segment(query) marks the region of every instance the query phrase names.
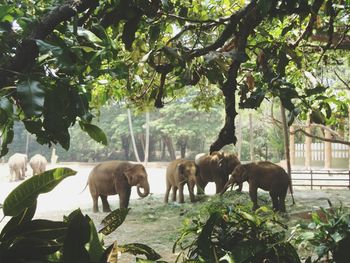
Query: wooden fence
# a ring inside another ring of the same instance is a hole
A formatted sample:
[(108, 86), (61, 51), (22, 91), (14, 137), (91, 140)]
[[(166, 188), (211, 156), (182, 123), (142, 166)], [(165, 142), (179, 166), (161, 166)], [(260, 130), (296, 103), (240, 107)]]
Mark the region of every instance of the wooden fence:
[(350, 189), (350, 170), (292, 170), (292, 182), (293, 186), (309, 186), (312, 190), (316, 187), (323, 188), (334, 188), (345, 187)]

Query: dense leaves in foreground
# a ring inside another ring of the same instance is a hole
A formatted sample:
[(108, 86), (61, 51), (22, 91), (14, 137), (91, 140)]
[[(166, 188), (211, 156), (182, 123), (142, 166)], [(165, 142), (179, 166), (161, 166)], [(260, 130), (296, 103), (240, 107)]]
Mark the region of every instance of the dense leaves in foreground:
[[(264, 205), (253, 213), (246, 194), (227, 192), (223, 197), (215, 196), (190, 212), (184, 222), (184, 226), (178, 239), (174, 244), (173, 251), (180, 250), (176, 262), (195, 262), (250, 263), (270, 262), (297, 263), (301, 262), (300, 250), (308, 248), (306, 252), (305, 262), (334, 262), (341, 263), (349, 257), (350, 233), (350, 211), (341, 206), (313, 212), (309, 223), (302, 222), (292, 229), (291, 234), (285, 223), (286, 215), (276, 214)], [(5, 215), (12, 217), (0, 232), (0, 262), (23, 263), (31, 262), (42, 263), (46, 262), (83, 263), (117, 263), (119, 253), (129, 253), (136, 256), (136, 262), (163, 262), (160, 255), (146, 244), (135, 243), (120, 245), (116, 241), (112, 244), (104, 246), (103, 237), (110, 234), (124, 222), (128, 213), (129, 209), (117, 209), (103, 219), (97, 231), (93, 222), (89, 216), (85, 215), (78, 209), (64, 217), (62, 221), (54, 221), (39, 219), (33, 219), (36, 208), (36, 197), (51, 190), (61, 181), (76, 173), (69, 168), (57, 168), (26, 180), (9, 194), (2, 207)], [(263, 197), (260, 203), (267, 203), (268, 199)]]

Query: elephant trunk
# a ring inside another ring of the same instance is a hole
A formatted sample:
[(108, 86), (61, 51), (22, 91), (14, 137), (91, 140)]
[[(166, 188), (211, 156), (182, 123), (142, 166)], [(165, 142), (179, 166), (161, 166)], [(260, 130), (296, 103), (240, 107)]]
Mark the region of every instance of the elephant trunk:
[[(140, 197), (143, 198), (148, 196), (150, 191), (150, 190), (148, 182), (147, 184), (142, 185), (144, 186), (138, 185), (137, 188), (137, 192)], [(143, 188), (144, 191), (143, 192), (139, 189)]]
[(233, 182), (233, 183), (229, 181), (225, 184), (225, 185), (220, 193), (220, 195), (223, 195), (230, 186), (233, 186), (237, 183)]

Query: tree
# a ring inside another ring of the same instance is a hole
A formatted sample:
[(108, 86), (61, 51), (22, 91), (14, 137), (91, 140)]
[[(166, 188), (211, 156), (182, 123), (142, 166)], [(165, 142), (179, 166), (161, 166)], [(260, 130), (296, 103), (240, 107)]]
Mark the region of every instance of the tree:
[[(331, 88), (321, 84), (311, 88), (302, 84), (303, 72), (338, 63), (344, 64), (350, 47), (349, 30), (349, 1), (323, 0), (253, 0), (248, 2), (244, 0), (229, 1), (225, 0), (214, 1), (180, 0), (165, 1), (157, 0), (137, 0), (103, 1), (89, 0), (43, 1), (39, 4), (31, 0), (23, 1), (2, 1), (0, 12), (0, 122), (2, 133), (2, 155), (6, 154), (13, 137), (13, 126), (15, 121), (22, 121), (29, 132), (36, 135), (37, 141), (42, 144), (60, 143), (67, 150), (70, 146), (69, 128), (76, 123), (94, 139), (106, 145), (107, 141), (102, 131), (92, 123), (92, 108), (100, 106), (112, 97), (118, 100), (124, 99), (140, 108), (148, 107), (152, 104), (156, 107), (164, 107), (167, 98), (173, 98), (174, 91), (194, 86), (201, 91), (211, 86), (219, 88), (225, 107), (224, 124), (216, 140), (210, 145), (210, 151), (218, 150), (227, 144), (235, 143), (236, 93), (239, 92), (239, 108), (258, 108), (264, 98), (279, 97), (288, 113), (288, 123), (291, 124), (296, 117), (309, 114), (313, 123), (324, 123), (330, 116), (328, 101), (324, 101), (323, 93)], [(216, 100), (206, 101), (201, 104), (215, 104)]]

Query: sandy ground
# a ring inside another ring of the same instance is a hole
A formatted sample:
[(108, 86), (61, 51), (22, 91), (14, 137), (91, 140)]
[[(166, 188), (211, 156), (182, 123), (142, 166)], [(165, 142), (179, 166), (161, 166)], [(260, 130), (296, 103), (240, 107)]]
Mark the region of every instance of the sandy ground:
[[(176, 203), (165, 206), (162, 201), (165, 190), (165, 163), (160, 163), (154, 164), (150, 163), (146, 168), (149, 177), (149, 181), (151, 189), (151, 195), (141, 200), (137, 196), (136, 189), (132, 188), (131, 200), (130, 205), (132, 209), (127, 218), (124, 224), (109, 236), (105, 238), (105, 244), (110, 244), (117, 239), (119, 244), (124, 244), (134, 242), (144, 243), (149, 245), (162, 255), (163, 259), (169, 262), (173, 262), (176, 256), (171, 252), (172, 246), (178, 236), (183, 219), (182, 215), (191, 208), (191, 204), (180, 205)], [(75, 209), (80, 208), (84, 214), (89, 215), (93, 220), (97, 226), (107, 214), (103, 213), (92, 213), (92, 202), (88, 188), (82, 191), (86, 185), (88, 174), (95, 164), (62, 163), (48, 168), (61, 167), (69, 167), (78, 172), (76, 175), (64, 179), (53, 191), (39, 196), (37, 210), (35, 218), (45, 218), (53, 220), (62, 220), (63, 215), (67, 215)], [(345, 188), (314, 190), (305, 187), (295, 189), (295, 199), (298, 205), (298, 209), (289, 206), (288, 210), (291, 214), (296, 210), (300, 211), (300, 209), (310, 210), (314, 206), (327, 206), (326, 198), (330, 199), (335, 205), (341, 202), (346, 206), (350, 206), (350, 191)], [(0, 164), (0, 203), (2, 203), (6, 197), (20, 182), (9, 182), (9, 172), (7, 164)], [(113, 210), (119, 207), (118, 196), (109, 196), (109, 202)], [(211, 182), (206, 189), (206, 195), (212, 195), (215, 191), (215, 185)], [(0, 230), (9, 219), (5, 217), (0, 224)], [(119, 262), (133, 262), (130, 258), (126, 257)], [(291, 203), (290, 195), (288, 195), (287, 206)], [(247, 191), (247, 183), (242, 190)], [(27, 175), (30, 176), (31, 171), (28, 170)], [(2, 211), (0, 211), (0, 216), (2, 219)], [(187, 188), (185, 194), (188, 194)], [(188, 195), (185, 201), (188, 201)]]

